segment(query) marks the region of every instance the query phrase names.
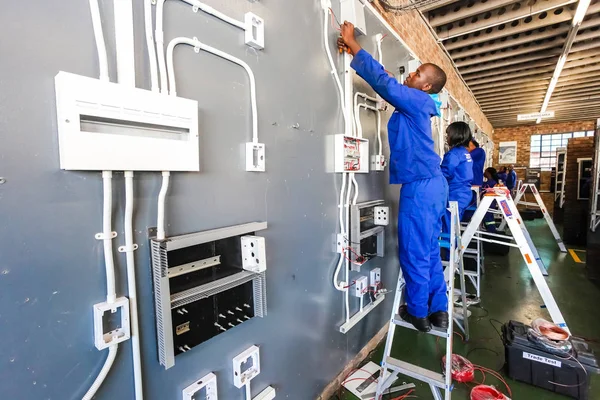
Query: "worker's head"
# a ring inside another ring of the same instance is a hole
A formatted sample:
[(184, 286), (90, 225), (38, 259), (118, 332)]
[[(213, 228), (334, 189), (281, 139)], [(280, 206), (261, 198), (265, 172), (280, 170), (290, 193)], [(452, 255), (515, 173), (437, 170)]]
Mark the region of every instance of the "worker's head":
[(435, 94), (440, 92), (443, 88), (446, 82), (446, 74), (438, 65), (427, 63), (419, 66), (416, 71), (410, 73), (403, 84), (409, 87), (420, 90), (430, 94)]
[(484, 172), (484, 177), (489, 180), (492, 179), (497, 182), (498, 182), (499, 179), (497, 174), (498, 174), (496, 169), (492, 167), (488, 167)]
[(499, 169), (499, 173), (506, 173), (507, 168), (505, 166), (501, 166)]
[(514, 170), (514, 166), (515, 165), (511, 164), (508, 166), (508, 171), (512, 172)]
[(471, 131), (468, 124), (464, 122), (458, 121), (450, 124), (446, 130), (447, 137), (447, 141), (448, 145), (452, 148), (457, 146), (461, 146), (468, 147), (471, 139)]
[(468, 151), (470, 152), (474, 150), (475, 149), (480, 147), (479, 143), (472, 137), (470, 140), (468, 147)]

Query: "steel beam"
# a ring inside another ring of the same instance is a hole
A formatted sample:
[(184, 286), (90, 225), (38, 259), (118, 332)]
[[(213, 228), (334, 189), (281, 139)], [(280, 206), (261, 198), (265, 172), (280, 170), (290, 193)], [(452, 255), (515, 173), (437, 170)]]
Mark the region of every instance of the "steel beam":
[[(545, 59), (538, 61), (527, 63), (522, 65), (518, 65), (510, 67), (502, 68), (502, 73), (508, 73), (533, 68), (543, 67), (555, 64), (557, 59)], [(465, 80), (469, 79), (484, 78), (482, 77), (497, 76), (499, 71), (492, 71), (482, 72), (467, 73), (463, 72), (462, 74)]]
[(474, 73), (474, 72), (490, 70), (512, 65), (526, 63), (533, 61), (554, 57), (561, 54), (561, 50), (559, 49), (536, 53), (529, 55), (521, 56), (497, 62), (493, 62), (471, 67), (464, 68), (459, 70), (461, 74), (466, 73)]
[(554, 48), (560, 49), (564, 43), (564, 39), (562, 37), (558, 37), (550, 41), (537, 45), (525, 46), (527, 45), (517, 46), (516, 48), (504, 51), (498, 51), (493, 54), (489, 53), (482, 55), (476, 56), (473, 58), (462, 59), (461, 61), (455, 61), (455, 63), (459, 68), (471, 65), (489, 62), (492, 61), (504, 59), (517, 56), (524, 54), (531, 54), (531, 53)]
[[(429, 18), (429, 22), (432, 27), (436, 27), (473, 16), (493, 11), (520, 1), (518, 0), (496, 0), (494, 1), (490, 1), (483, 3), (476, 2), (473, 6), (469, 7), (464, 3), (459, 4), (454, 7), (449, 7), (453, 10), (448, 9), (446, 10), (437, 9), (435, 15)], [(443, 15), (438, 11), (440, 11), (448, 11)]]
[[(543, 80), (550, 79), (552, 75), (550, 71), (542, 74), (531, 76), (508, 78), (505, 75), (504, 79), (500, 79), (499, 82), (494, 81), (493, 87), (499, 87), (520, 83), (528, 83), (539, 80)], [(476, 83), (467, 82), (473, 91), (483, 86), (488, 87), (490, 86), (489, 81), (484, 82)]]
[(424, 13), (432, 10), (441, 8), (450, 4), (457, 2), (459, 0), (442, 0), (438, 1), (433, 1), (433, 2), (422, 7), (420, 7), (420, 10)]

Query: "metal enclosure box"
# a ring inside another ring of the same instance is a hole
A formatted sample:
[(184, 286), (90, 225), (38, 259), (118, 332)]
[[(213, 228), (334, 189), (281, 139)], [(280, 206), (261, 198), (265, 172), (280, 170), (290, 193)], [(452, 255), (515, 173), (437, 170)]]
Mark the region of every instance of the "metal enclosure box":
[[(348, 247), (352, 248), (355, 254), (363, 255), (366, 261), (374, 256), (383, 257), (385, 245), (384, 234), (384, 226), (376, 224), (376, 209), (385, 205), (383, 199), (355, 204), (350, 206), (350, 233)], [(353, 263), (351, 265), (351, 270), (360, 272), (360, 268), (363, 263)], [(368, 241), (371, 241), (369, 248), (364, 248)], [(374, 245), (372, 241), (375, 241)]]
[[(217, 260), (227, 257), (239, 264), (239, 271), (195, 286), (187, 281), (185, 290), (173, 292), (173, 279), (181, 278), (179, 265), (172, 265), (175, 257), (183, 250), (219, 241), (240, 242), (238, 238), (267, 228), (267, 222), (255, 222), (246, 224), (200, 232), (171, 237), (161, 242), (154, 237), (150, 237), (154, 290), (159, 363), (167, 369), (174, 365), (177, 351), (175, 345), (175, 335), (188, 330), (189, 326), (182, 326), (173, 320), (173, 310), (178, 309), (195, 307), (192, 303), (203, 301), (226, 291), (248, 284), (252, 284), (253, 307), (250, 311), (253, 316), (264, 317), (267, 311), (266, 296), (266, 272), (253, 272), (242, 269), (241, 249), (233, 254), (223, 254)], [(200, 330), (216, 329), (212, 326), (219, 324), (210, 322), (210, 326), (199, 326)], [(201, 264), (206, 260), (199, 260), (193, 264)], [(193, 268), (189, 273), (195, 273), (199, 268)], [(188, 318), (193, 318), (193, 311)], [(173, 270), (178, 272), (173, 275)], [(218, 332), (209, 337), (214, 337)]]
[(199, 171), (198, 107), (196, 101), (103, 81), (60, 71), (55, 78), (56, 101), (60, 156), (60, 167), (65, 170), (170, 171)]

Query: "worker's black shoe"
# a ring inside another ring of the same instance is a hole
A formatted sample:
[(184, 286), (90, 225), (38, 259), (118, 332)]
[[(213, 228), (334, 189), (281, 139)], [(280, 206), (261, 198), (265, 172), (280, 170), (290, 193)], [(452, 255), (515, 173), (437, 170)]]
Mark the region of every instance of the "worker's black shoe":
[(448, 312), (444, 311), (433, 312), (429, 317), (429, 320), (432, 325), (437, 328), (444, 329), (444, 330), (448, 329), (449, 323), (449, 316)]
[(408, 312), (406, 305), (402, 305), (399, 309), (399, 314), (402, 319), (407, 322), (411, 324), (418, 330), (422, 332), (428, 332), (432, 329), (431, 324), (428, 318), (419, 318), (412, 315)]

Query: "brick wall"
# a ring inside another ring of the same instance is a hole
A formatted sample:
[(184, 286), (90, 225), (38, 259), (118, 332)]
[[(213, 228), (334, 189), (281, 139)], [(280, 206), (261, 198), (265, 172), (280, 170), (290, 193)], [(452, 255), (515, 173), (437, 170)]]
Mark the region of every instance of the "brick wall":
[(429, 29), (428, 25), (424, 22), (419, 12), (414, 10), (400, 13), (398, 14), (386, 12), (380, 5), (378, 0), (375, 0), (372, 4), (377, 8), (387, 21), (395, 28), (399, 35), (406, 44), (423, 63), (428, 62), (433, 63), (441, 67), (446, 73), (448, 78), (446, 88), (451, 94), (465, 109), (468, 114), (481, 128), (483, 132), (492, 137), (493, 133), (493, 129), (491, 124), (483, 113), (473, 96), (461, 79), (450, 59), (437, 43)]
[(493, 158), (494, 166), (498, 165), (498, 151), (500, 142), (509, 141), (517, 141), (517, 166), (529, 167), (529, 163), (530, 145), (531, 141), (530, 136), (538, 134), (561, 133), (580, 131), (595, 130), (595, 120), (577, 121), (561, 123), (553, 123), (530, 125), (526, 125), (514, 127), (502, 128), (498, 128), (494, 130), (493, 140), (495, 145), (495, 149)]
[(585, 245), (586, 235), (588, 228), (588, 200), (577, 200), (578, 182), (578, 158), (593, 157), (593, 152), (594, 138), (592, 137), (570, 139), (567, 148), (567, 157), (564, 210), (563, 239), (565, 243), (572, 244)]

